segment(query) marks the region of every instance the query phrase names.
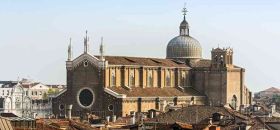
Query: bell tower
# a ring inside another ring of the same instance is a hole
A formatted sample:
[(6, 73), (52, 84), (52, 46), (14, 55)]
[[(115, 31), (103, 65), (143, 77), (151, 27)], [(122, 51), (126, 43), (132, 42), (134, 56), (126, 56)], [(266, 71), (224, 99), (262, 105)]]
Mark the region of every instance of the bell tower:
[(224, 48), (222, 49), (218, 47), (219, 48), (212, 49), (211, 53), (212, 57), (211, 55), (211, 61), (212, 63), (211, 64), (212, 68), (228, 68), (233, 67), (233, 49), (231, 48)]

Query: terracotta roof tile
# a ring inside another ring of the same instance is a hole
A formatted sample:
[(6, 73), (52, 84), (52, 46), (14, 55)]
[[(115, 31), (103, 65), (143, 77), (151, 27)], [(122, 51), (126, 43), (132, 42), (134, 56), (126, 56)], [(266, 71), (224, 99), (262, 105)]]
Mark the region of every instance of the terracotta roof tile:
[[(154, 66), (171, 67), (189, 67), (189, 66), (183, 63), (181, 63), (171, 59), (151, 58), (137, 57), (117, 56), (105, 56), (105, 58), (108, 62), (109, 65), (132, 65), (149, 66)], [(95, 56), (98, 57), (100, 56)]]
[[(211, 67), (211, 60), (209, 59), (202, 59), (198, 61), (191, 61), (189, 64), (190, 67), (195, 68), (207, 68)], [(234, 65), (234, 68), (243, 68), (241, 67)]]
[[(198, 124), (202, 123), (202, 124), (211, 117), (213, 113), (221, 112), (222, 113), (229, 118), (233, 118), (234, 113), (229, 112), (226, 108), (222, 107), (204, 106), (198, 106), (194, 105), (196, 106), (189, 106), (178, 110), (165, 113), (156, 117), (157, 120), (162, 123), (172, 123), (179, 122), (191, 124)], [(238, 117), (237, 117), (236, 120), (244, 120)]]
[(176, 88), (172, 87), (163, 87), (165, 88), (153, 87), (146, 88), (138, 87), (133, 87), (129, 90), (124, 88), (125, 87), (108, 87), (108, 89), (110, 89), (115, 92), (119, 94), (124, 94), (128, 96), (126, 97), (162, 97), (179, 96), (203, 96), (202, 94), (192, 88), (185, 88), (185, 92), (183, 92)]
[(179, 128), (186, 129), (193, 129), (192, 125), (190, 124), (180, 122), (176, 122), (176, 123), (172, 125), (177, 125), (181, 127)]
[(192, 67), (197, 68), (207, 68), (211, 67), (211, 60), (207, 59), (201, 59), (203, 60), (196, 61), (192, 61), (188, 64)]

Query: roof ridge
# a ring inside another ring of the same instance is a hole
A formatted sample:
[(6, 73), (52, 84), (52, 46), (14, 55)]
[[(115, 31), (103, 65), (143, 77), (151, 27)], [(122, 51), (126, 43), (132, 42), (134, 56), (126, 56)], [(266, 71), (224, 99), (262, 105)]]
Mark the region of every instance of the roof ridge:
[[(161, 57), (162, 58), (158, 57), (147, 57), (143, 56), (145, 57), (137, 56), (129, 56), (115, 55), (104, 55), (105, 59), (107, 58), (105, 57), (114, 57), (127, 58), (139, 58), (152, 59), (161, 59), (166, 60), (170, 60), (172, 59), (168, 59)], [(101, 55), (93, 55), (98, 57)]]

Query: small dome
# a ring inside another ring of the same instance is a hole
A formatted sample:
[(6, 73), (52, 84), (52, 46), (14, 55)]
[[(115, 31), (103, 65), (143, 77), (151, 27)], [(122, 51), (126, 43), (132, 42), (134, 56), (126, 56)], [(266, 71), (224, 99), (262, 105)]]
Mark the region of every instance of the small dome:
[(167, 58), (174, 59), (200, 59), (202, 56), (202, 49), (200, 43), (195, 39), (188, 35), (181, 35), (176, 37), (171, 40), (170, 41), (167, 46)]

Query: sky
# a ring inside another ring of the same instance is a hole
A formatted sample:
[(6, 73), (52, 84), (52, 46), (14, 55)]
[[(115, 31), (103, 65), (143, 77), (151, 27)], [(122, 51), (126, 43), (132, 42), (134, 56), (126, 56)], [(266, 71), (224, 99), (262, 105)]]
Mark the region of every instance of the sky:
[(182, 9), (186, 2), (188, 11), (186, 18), (190, 25), (190, 35), (196, 38), (203, 47), (203, 58), (210, 58), (210, 52), (213, 47), (232, 47), (234, 51), (234, 64), (242, 67), (246, 69), (246, 84), (250, 90), (254, 92), (263, 90), (269, 87), (280, 87), (279, 72), (280, 59), (279, 54), (280, 48), (280, 1), (278, 0), (160, 0), (155, 1), (147, 0), (140, 0), (136, 1), (128, 0), (105, 0), (101, 1), (93, 0), (7, 0), (0, 0), (0, 80), (15, 80), (23, 78), (27, 78), (47, 84), (66, 84), (66, 73), (65, 62), (67, 58), (67, 47), (69, 43), (69, 38), (72, 37), (73, 53), (75, 58), (83, 53), (83, 38), (87, 29), (90, 40), (90, 52), (97, 56), (101, 37), (104, 37), (105, 51), (106, 55), (149, 57), (165, 58), (166, 54), (166, 46), (171, 39), (179, 34), (179, 25), (182, 20)]

